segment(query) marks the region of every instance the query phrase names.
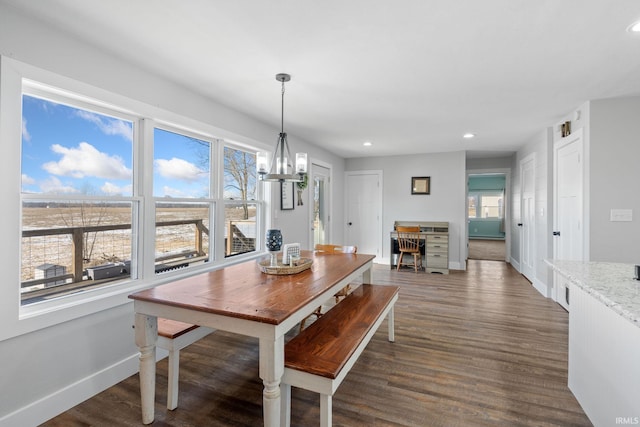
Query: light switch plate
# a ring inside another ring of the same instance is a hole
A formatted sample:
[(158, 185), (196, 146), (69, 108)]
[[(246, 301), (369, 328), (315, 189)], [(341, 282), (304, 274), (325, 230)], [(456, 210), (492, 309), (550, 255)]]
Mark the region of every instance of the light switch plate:
[(632, 221), (632, 209), (611, 209), (610, 214), (610, 221), (613, 222), (627, 222)]

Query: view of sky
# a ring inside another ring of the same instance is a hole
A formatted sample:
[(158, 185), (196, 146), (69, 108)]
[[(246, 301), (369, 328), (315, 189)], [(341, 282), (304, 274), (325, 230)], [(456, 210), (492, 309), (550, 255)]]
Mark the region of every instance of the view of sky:
[[(133, 138), (133, 124), (128, 121), (75, 108), (30, 96), (23, 95), (22, 141), (22, 192), (33, 193), (132, 196)], [(209, 197), (209, 150), (208, 143), (156, 128), (154, 136), (154, 197)]]

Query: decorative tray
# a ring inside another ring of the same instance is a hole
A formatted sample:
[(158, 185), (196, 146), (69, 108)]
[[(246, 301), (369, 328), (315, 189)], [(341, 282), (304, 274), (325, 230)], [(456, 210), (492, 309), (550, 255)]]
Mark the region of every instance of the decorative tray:
[(301, 258), (295, 263), (297, 264), (293, 266), (281, 264), (281, 259), (278, 259), (278, 265), (274, 267), (270, 266), (270, 259), (266, 259), (258, 262), (258, 266), (263, 273), (277, 275), (287, 275), (296, 274), (306, 270), (310, 268), (313, 263), (313, 260), (309, 258)]

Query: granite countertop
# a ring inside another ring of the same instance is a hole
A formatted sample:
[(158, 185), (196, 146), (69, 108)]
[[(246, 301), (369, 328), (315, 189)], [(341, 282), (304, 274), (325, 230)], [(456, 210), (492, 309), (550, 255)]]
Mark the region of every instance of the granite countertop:
[(640, 328), (640, 281), (634, 279), (634, 264), (595, 262), (569, 261), (552, 259), (544, 261), (556, 271), (569, 279), (574, 284), (588, 293), (616, 312)]

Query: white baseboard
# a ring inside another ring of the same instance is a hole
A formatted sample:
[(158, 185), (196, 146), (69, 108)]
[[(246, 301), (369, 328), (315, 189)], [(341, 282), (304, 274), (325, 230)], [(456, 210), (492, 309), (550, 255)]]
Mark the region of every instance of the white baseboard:
[(549, 288), (547, 285), (536, 278), (537, 279), (534, 279), (532, 283), (535, 289), (546, 298), (550, 298), (551, 297), (551, 293)]
[(450, 271), (451, 270), (466, 270), (466, 265), (462, 265), (461, 263), (457, 262), (450, 262), (448, 267)]
[(510, 261), (511, 265), (519, 272), (521, 272), (520, 268), (520, 264), (512, 257)]
[(386, 257), (387, 258), (379, 258), (377, 257), (373, 259), (373, 263), (378, 264), (385, 264), (388, 266), (390, 266), (390, 258)]
[(0, 427), (29, 426), (37, 426), (82, 402), (138, 372), (139, 364), (138, 352), (121, 361), (65, 387), (55, 392), (0, 418)]

